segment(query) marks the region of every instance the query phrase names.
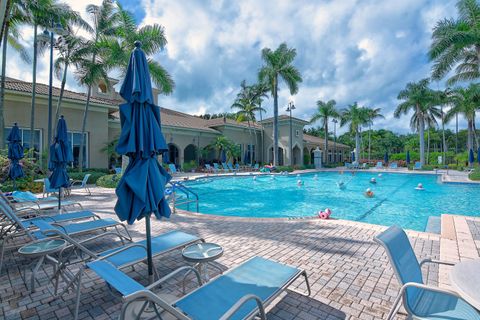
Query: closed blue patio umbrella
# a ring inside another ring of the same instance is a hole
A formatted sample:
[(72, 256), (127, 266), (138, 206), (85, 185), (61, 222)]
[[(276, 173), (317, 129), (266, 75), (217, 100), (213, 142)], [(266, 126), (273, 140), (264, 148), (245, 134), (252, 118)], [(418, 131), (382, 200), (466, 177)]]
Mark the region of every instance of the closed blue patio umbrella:
[(171, 214), (169, 206), (164, 196), (165, 186), (171, 177), (160, 164), (157, 160), (158, 155), (168, 150), (164, 137), (162, 133), (159, 108), (154, 103), (150, 76), (146, 57), (141, 48), (141, 42), (135, 41), (135, 48), (132, 52), (124, 81), (119, 93), (126, 102), (119, 107), (120, 112), (121, 132), (116, 150), (120, 154), (128, 156), (130, 161), (116, 189), (116, 193), (118, 197), (115, 207), (115, 212), (121, 220), (131, 224), (145, 217), (148, 272), (150, 282), (153, 282), (153, 269), (150, 219), (152, 212), (159, 220), (162, 216), (168, 218)]
[(227, 161), (226, 154), (224, 150), (222, 150), (221, 153), (221, 162), (224, 163)]
[(409, 165), (411, 161), (410, 157), (410, 153), (411, 152), (407, 151), (406, 156), (406, 161), (407, 165)]
[(384, 159), (385, 164), (388, 164), (389, 161), (389, 157), (388, 152), (389, 151), (385, 152)]
[(168, 150), (164, 152), (163, 151), (162, 158), (163, 163), (167, 163), (168, 164), (170, 162), (169, 157), (169, 152)]
[(16, 179), (24, 176), (24, 173), (22, 167), (18, 161), (24, 157), (24, 151), (23, 147), (21, 143), (21, 137), (19, 128), (16, 122), (10, 132), (7, 138), (8, 144), (8, 157), (10, 160), (10, 165), (8, 175), (9, 178), (13, 180), (14, 185), (14, 189), (16, 189)]
[(468, 159), (470, 167), (472, 165), (473, 165), (475, 159), (474, 158), (474, 153), (472, 149), (470, 149), (469, 152), (469, 157)]
[(244, 156), (244, 163), (247, 164), (249, 160), (249, 156), (248, 151), (245, 151)]
[(351, 152), (352, 163), (353, 162), (355, 161), (355, 152)]
[(58, 189), (58, 208), (60, 211), (61, 203), (61, 189), (69, 187), (70, 182), (67, 170), (67, 164), (73, 161), (73, 156), (70, 144), (68, 140), (67, 127), (66, 122), (63, 115), (62, 115), (57, 124), (57, 131), (52, 144), (50, 147), (49, 159), (49, 163), (48, 165), (49, 169), (52, 173), (49, 178), (50, 186), (54, 189)]

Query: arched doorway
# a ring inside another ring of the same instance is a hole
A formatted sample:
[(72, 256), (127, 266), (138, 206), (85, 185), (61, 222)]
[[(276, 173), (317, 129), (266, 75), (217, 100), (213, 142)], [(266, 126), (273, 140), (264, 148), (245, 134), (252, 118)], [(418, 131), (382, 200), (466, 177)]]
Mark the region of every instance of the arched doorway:
[(304, 147), (303, 152), (304, 157), (303, 159), (303, 163), (304, 165), (308, 165), (310, 164), (312, 160), (311, 161), (311, 156), (309, 151), (307, 147)]
[[(278, 150), (277, 159), (279, 167), (284, 165), (284, 152), (283, 148), (279, 147), (278, 146)], [(273, 163), (273, 148), (272, 146), (269, 150), (269, 162), (272, 163)]]
[(309, 164), (314, 164), (314, 152), (315, 148), (312, 148), (310, 151), (310, 155), (311, 161), (310, 159), (311, 163)]
[(184, 150), (184, 163), (189, 163), (192, 161), (197, 162), (197, 148), (195, 145), (191, 144), (189, 144)]
[(295, 145), (295, 146), (292, 151), (293, 159), (292, 163), (295, 165), (299, 165), (303, 162), (301, 158), (301, 149), (297, 146), (299, 145)]
[(168, 156), (169, 156), (168, 160), (169, 163), (173, 163), (176, 165), (180, 164), (179, 163), (179, 150), (177, 146), (172, 143), (169, 143), (168, 146)]

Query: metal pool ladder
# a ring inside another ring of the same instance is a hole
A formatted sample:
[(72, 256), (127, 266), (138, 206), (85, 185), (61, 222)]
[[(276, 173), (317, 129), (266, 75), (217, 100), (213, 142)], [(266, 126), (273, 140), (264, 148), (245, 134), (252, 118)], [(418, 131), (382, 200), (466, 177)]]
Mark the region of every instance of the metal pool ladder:
[[(195, 202), (196, 211), (198, 214), (199, 210), (199, 199), (198, 194), (193, 191), (193, 190), (186, 186), (182, 183), (177, 181), (178, 182), (172, 182), (168, 183), (172, 186), (172, 199), (173, 213), (176, 213), (176, 207), (182, 205), (187, 205), (187, 210), (190, 211), (190, 204)], [(183, 194), (186, 198), (177, 199), (177, 192)]]

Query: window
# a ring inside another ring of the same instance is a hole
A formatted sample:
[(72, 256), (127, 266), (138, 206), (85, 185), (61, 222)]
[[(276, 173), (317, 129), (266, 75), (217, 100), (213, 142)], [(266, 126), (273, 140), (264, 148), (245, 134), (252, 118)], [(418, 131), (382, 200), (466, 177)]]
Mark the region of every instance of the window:
[(251, 144), (247, 145), (247, 162), (254, 162), (255, 160), (255, 145), (249, 145)]
[[(37, 160), (39, 157), (39, 152), (42, 148), (41, 139), (41, 130), (39, 129), (35, 129), (34, 132), (33, 146), (35, 153), (34, 151), (34, 156)], [(22, 141), (22, 144), (25, 150), (30, 149), (30, 130), (28, 129), (20, 128), (21, 137)], [(4, 130), (4, 134), (5, 140), (6, 140), (11, 130), (11, 128), (5, 128)]]
[(299, 130), (296, 130), (295, 132), (295, 136), (298, 137), (299, 137)]
[[(71, 147), (73, 155), (73, 167), (78, 167), (79, 163), (80, 148), (81, 140), (81, 133), (77, 132), (68, 132), (68, 137)], [(85, 133), (84, 137), (83, 158), (83, 163), (82, 167), (86, 168), (88, 165), (88, 152), (87, 154), (88, 146), (88, 133)]]
[(236, 160), (240, 162), (241, 162), (243, 158), (245, 155), (244, 149), (244, 145), (242, 144), (237, 144), (237, 147), (240, 152), (240, 158), (239, 156)]

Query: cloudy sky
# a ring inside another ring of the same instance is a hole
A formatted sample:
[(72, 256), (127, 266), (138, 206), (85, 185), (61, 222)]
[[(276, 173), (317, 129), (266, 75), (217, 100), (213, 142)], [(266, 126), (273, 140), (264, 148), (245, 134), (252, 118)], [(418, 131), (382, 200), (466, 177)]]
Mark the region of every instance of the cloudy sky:
[[(298, 93), (292, 98), (283, 83), (280, 87), (279, 102), (282, 113), (290, 98), (294, 100), (297, 108), (294, 115), (309, 120), (315, 108), (315, 101), (335, 99), (340, 109), (356, 101), (361, 105), (381, 107), (386, 119), (377, 121), (376, 126), (387, 128), (400, 132), (408, 131), (408, 118), (392, 121), (392, 113), (397, 103), (396, 96), (406, 83), (428, 77), (431, 66), (427, 57), (432, 28), (439, 19), (452, 16), (455, 12), (455, 1), (439, 0), (393, 0), (291, 1), (285, 0), (257, 1), (253, 0), (231, 1), (214, 0), (196, 1), (141, 0), (137, 1), (120, 0), (124, 7), (133, 12), (139, 24), (159, 23), (165, 27), (168, 44), (165, 50), (155, 57), (172, 75), (176, 83), (174, 95), (160, 97), (159, 105), (192, 114), (213, 113), (228, 111), (243, 79), (250, 83), (257, 81), (257, 72), (262, 64), (260, 52), (263, 47), (275, 49), (282, 41), (297, 50), (297, 57), (294, 63), (304, 77)], [(7, 75), (31, 81), (31, 67), (20, 61), (18, 55), (12, 53), (9, 57)], [(40, 82), (48, 83), (47, 56), (41, 58), (38, 77)], [(99, 3), (98, 0), (65, 1), (83, 14), (87, 3)], [(82, 90), (71, 76), (68, 82), (69, 89)], [(25, 30), (24, 39), (27, 44), (31, 38), (31, 30)], [(271, 115), (273, 100), (266, 101), (265, 107)], [(432, 88), (443, 88), (443, 83), (433, 83)]]

